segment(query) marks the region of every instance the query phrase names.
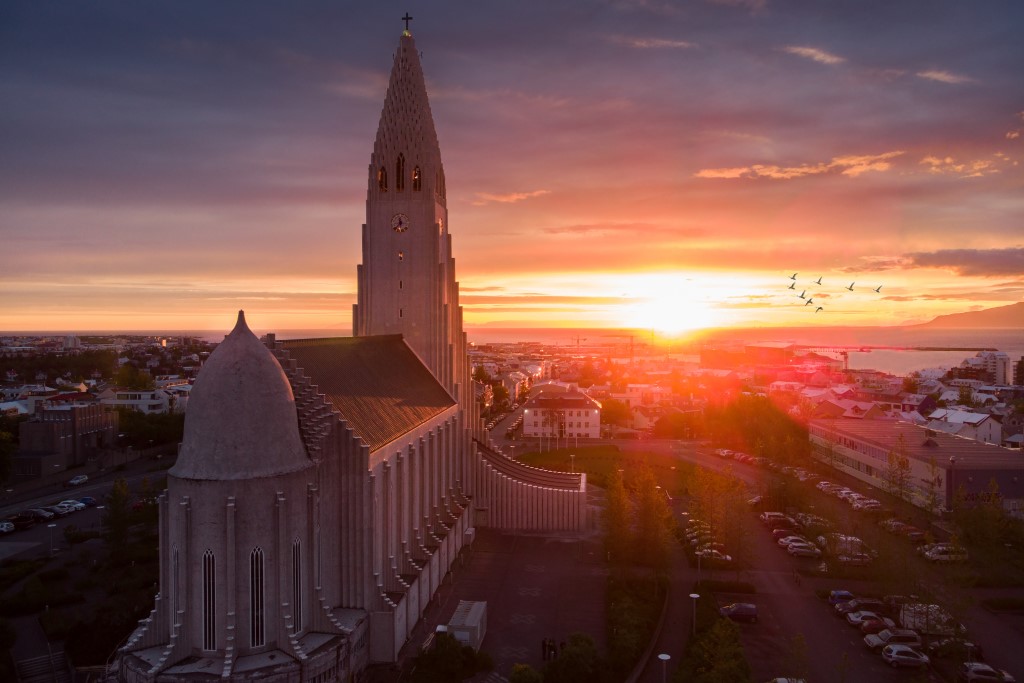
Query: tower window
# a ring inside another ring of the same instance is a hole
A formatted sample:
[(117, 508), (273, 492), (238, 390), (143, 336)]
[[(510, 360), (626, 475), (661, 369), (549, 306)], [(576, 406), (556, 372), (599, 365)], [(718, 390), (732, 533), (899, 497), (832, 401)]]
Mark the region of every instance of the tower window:
[(402, 318), (403, 316), (403, 309), (400, 308), (399, 313), (399, 317)]
[(257, 547), (251, 552), (250, 573), (250, 642), (252, 647), (259, 647), (265, 645), (264, 610), (264, 555), (261, 548)]
[(403, 289), (403, 281), (401, 280), (399, 280), (399, 288), (400, 290)]
[(381, 192), (387, 192), (388, 188), (387, 172), (383, 166), (378, 169), (377, 177), (378, 187)]
[(412, 187), (413, 191), (421, 191), (422, 187), (421, 171), (419, 167), (415, 166), (413, 171), (412, 180)]
[(395, 183), (396, 191), (400, 192), (404, 190), (404, 155), (399, 154), (396, 163), (396, 185)]
[(399, 261), (403, 261), (404, 259), (404, 252), (402, 251), (398, 251), (398, 259)]
[(209, 651), (216, 650), (216, 590), (215, 557), (211, 550), (207, 549), (203, 556), (203, 600), (202, 604), (203, 616), (202, 622), (203, 630), (203, 648)]
[(296, 538), (293, 542), (292, 551), (293, 591), (293, 633), (298, 633), (302, 628), (303, 613), (302, 612), (303, 607), (301, 549), (300, 541)]

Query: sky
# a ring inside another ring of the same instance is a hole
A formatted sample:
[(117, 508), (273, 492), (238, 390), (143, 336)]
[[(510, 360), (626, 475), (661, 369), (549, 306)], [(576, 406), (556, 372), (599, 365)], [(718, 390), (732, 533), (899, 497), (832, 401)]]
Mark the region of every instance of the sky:
[(643, 327), (672, 332), (707, 326), (825, 326), (910, 324), (946, 314), (1004, 305), (1024, 299), (1024, 3), (1014, 0), (975, 3), (939, 0), (535, 0), (498, 4), (450, 0), (279, 2), (256, 0), (55, 3), (9, 0), (0, 9), (0, 330), (229, 330), (240, 307), (259, 329), (348, 329), (365, 211), (367, 167), (405, 11), (421, 55), (447, 178), (449, 219), (467, 327)]

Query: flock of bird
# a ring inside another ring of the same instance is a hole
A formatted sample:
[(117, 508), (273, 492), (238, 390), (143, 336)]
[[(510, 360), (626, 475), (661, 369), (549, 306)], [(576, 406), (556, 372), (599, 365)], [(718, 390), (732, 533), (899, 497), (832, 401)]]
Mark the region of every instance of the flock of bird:
[[(804, 306), (814, 305), (813, 294), (807, 297), (807, 289), (803, 289), (800, 293), (795, 296), (804, 300)], [(789, 290), (795, 290), (797, 282), (796, 282), (798, 273), (796, 271), (788, 278), (792, 281), (788, 287)], [(815, 280), (810, 281), (817, 286), (822, 286), (822, 275)], [(856, 282), (851, 282), (845, 289), (853, 293)], [(824, 307), (819, 305), (813, 310), (816, 313), (823, 311)], [(881, 293), (882, 284), (872, 290), (876, 293)]]

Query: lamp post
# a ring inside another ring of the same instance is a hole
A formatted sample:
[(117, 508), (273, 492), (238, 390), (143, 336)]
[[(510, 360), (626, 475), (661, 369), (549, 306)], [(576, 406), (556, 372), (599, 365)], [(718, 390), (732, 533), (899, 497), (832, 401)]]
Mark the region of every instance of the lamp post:
[(49, 534), (50, 556), (54, 556), (53, 534), (53, 530), (57, 525), (54, 523), (48, 523), (47, 526), (49, 530)]
[(955, 498), (956, 494), (955, 479), (955, 472), (956, 456), (952, 454), (949, 458), (950, 469), (949, 476), (950, 490), (948, 504), (948, 508), (951, 513), (955, 511)]
[(571, 473), (575, 474), (574, 473), (574, 462), (575, 454), (570, 454), (571, 466)]
[(663, 683), (666, 683), (667, 679), (667, 663), (671, 658), (669, 654), (665, 653), (658, 654), (658, 658), (662, 663), (662, 669), (663, 675), (662, 677)]
[(692, 617), (692, 634), (694, 638), (696, 634), (696, 610), (697, 600), (699, 599), (700, 595), (696, 593), (692, 593), (688, 596), (692, 599), (693, 610)]

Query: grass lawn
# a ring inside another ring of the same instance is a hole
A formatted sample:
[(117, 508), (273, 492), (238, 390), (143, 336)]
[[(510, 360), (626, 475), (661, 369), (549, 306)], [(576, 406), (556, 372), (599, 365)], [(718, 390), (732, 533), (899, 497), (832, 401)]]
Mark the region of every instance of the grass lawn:
[[(646, 463), (651, 469), (658, 484), (675, 496), (679, 494), (685, 486), (687, 476), (693, 467), (667, 454), (640, 452), (623, 452), (615, 445), (600, 445), (549, 450), (542, 453), (534, 451), (523, 454), (516, 459), (528, 465), (551, 470), (568, 472), (574, 468), (578, 472), (586, 472), (589, 482), (599, 487), (606, 487), (610, 476), (618, 469), (624, 470), (624, 476), (628, 485), (631, 471), (635, 471)], [(569, 458), (573, 453), (576, 459)]]

